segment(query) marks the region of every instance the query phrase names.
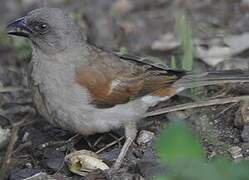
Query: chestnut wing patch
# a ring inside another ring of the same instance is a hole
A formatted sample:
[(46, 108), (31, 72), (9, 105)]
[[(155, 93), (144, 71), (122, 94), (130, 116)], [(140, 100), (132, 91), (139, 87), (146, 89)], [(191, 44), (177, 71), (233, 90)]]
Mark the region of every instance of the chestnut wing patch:
[(77, 72), (76, 80), (79, 84), (87, 88), (91, 96), (93, 104), (102, 106), (107, 105), (111, 105), (122, 104), (128, 102), (130, 98), (138, 94), (143, 87), (143, 79), (142, 74), (139, 76), (133, 76), (126, 74), (125, 77), (123, 72), (116, 72), (112, 69), (104, 69), (98, 69), (94, 67), (90, 67), (88, 66), (78, 73)]
[(87, 89), (92, 99), (90, 102), (98, 107), (111, 107), (116, 105), (125, 103), (131, 100), (142, 96), (147, 94), (151, 94), (157, 96), (165, 96), (169, 94), (173, 94), (175, 90), (171, 88), (171, 84), (180, 78), (177, 74), (160, 69), (160, 70), (153, 68), (147, 65), (143, 66), (139, 66), (134, 64), (122, 61), (119, 61), (120, 64), (114, 63), (116, 66), (111, 66), (102, 62), (102, 63), (93, 64), (85, 65), (77, 71), (76, 78), (76, 82)]

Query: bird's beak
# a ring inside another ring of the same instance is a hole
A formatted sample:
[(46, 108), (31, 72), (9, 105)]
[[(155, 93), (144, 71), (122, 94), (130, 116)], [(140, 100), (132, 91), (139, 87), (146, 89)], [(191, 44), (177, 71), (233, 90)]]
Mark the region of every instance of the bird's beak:
[(7, 26), (8, 34), (13, 35), (26, 37), (30, 37), (31, 33), (32, 35), (32, 30), (26, 23), (26, 17), (21, 17), (23, 18), (20, 18), (11, 23)]

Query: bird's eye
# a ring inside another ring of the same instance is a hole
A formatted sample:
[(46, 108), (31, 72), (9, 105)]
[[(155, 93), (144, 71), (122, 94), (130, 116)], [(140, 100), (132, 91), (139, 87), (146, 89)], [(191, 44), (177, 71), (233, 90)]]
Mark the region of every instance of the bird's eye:
[(36, 23), (33, 28), (34, 28), (34, 30), (40, 33), (43, 33), (47, 31), (49, 26), (45, 23)]

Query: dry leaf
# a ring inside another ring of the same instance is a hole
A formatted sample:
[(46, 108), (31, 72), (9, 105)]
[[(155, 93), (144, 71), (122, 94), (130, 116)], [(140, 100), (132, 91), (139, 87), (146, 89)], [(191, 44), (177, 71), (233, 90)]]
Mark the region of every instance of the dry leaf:
[(65, 160), (71, 172), (83, 176), (85, 176), (90, 172), (97, 169), (106, 170), (110, 168), (98, 158), (97, 154), (96, 154), (93, 152), (86, 150), (81, 150), (68, 154), (65, 158)]

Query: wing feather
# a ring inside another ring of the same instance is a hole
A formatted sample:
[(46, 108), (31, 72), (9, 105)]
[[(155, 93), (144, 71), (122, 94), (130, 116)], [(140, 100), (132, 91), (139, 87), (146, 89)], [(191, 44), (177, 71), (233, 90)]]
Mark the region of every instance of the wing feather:
[[(138, 97), (148, 94), (161, 95), (167, 93), (167, 89), (169, 89), (171, 84), (180, 78), (184, 73), (181, 71), (168, 70), (163, 68), (152, 65), (151, 66), (147, 63), (139, 62), (141, 64), (137, 64), (137, 60), (132, 61), (130, 57), (128, 62), (118, 57), (107, 54), (103, 54), (102, 56), (97, 58), (87, 65), (85, 64), (78, 68), (76, 74), (76, 82), (82, 86), (88, 89), (92, 99), (92, 103), (96, 105), (102, 105), (113, 106), (118, 104), (122, 104), (127, 102)], [(171, 88), (169, 92), (173, 92)]]

